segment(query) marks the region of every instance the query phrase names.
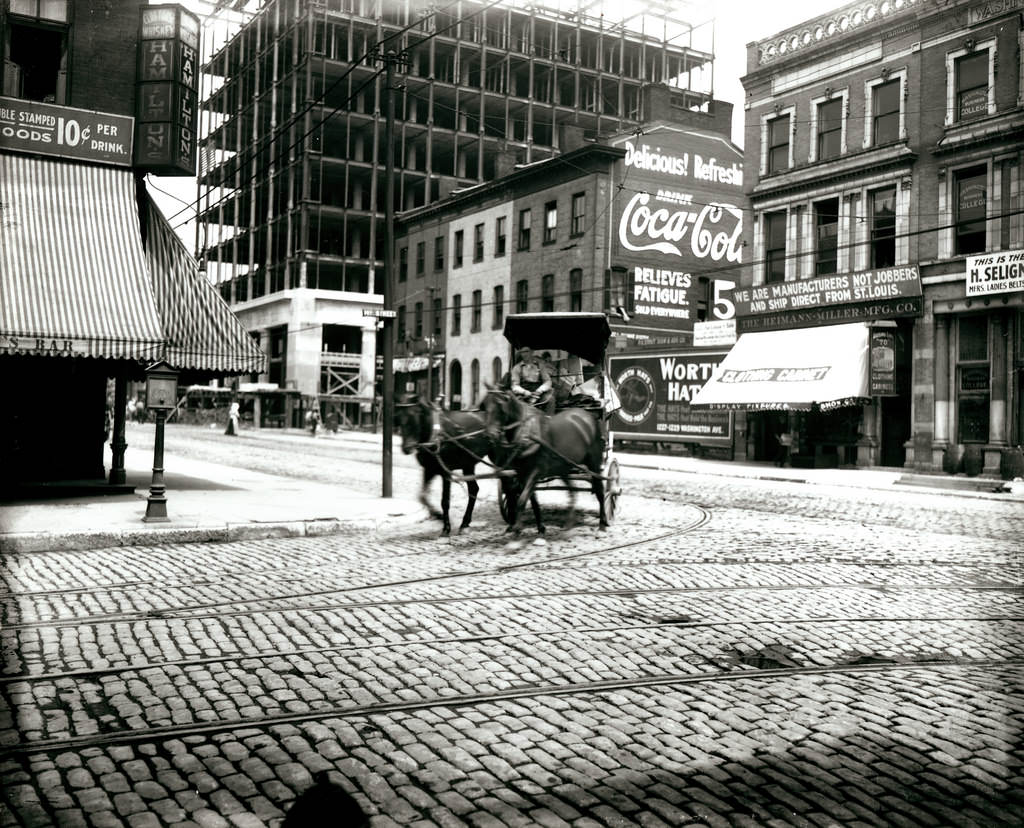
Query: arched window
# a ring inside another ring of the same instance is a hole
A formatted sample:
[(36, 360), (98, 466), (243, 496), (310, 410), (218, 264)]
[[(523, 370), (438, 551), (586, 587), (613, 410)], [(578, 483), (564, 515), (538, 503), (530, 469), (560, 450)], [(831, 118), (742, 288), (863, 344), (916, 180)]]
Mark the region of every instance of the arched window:
[(449, 397), (451, 410), (457, 410), (461, 409), (462, 378), (462, 370), (461, 365), (458, 360), (454, 360), (451, 364), (450, 369)]
[(492, 381), (495, 385), (499, 384), (502, 378), (502, 362), (500, 357), (495, 357), (492, 364), (492, 371), (493, 377)]
[(471, 365), (471, 406), (476, 407), (479, 400), (480, 378), (480, 364), (478, 359), (473, 359)]

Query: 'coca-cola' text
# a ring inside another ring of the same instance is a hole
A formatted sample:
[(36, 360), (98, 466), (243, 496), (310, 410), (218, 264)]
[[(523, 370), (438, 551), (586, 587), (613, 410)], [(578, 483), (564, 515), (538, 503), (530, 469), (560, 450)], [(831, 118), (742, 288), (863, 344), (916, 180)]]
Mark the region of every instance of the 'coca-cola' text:
[(684, 256), (681, 244), (689, 232), (689, 250), (697, 258), (740, 263), (742, 251), (742, 211), (735, 205), (713, 202), (699, 208), (670, 211), (664, 208), (652, 210), (648, 206), (650, 193), (641, 192), (634, 195), (623, 211), (619, 226), (619, 239), (624, 249), (631, 251), (657, 251), (668, 255)]

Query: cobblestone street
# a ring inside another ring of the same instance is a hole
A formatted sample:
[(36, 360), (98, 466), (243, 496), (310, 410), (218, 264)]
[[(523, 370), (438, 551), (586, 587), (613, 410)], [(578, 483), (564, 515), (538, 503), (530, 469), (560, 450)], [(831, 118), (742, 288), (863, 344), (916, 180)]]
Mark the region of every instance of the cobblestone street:
[[(598, 533), (596, 503), (588, 492), (578, 496), (583, 524), (568, 529), (565, 494), (541, 494), (549, 534), (539, 542), (530, 522), (517, 540), (506, 534), (489, 480), (470, 531), (441, 539), (439, 523), (314, 537), (10, 554), (3, 560), (0, 774), (4, 789), (0, 826), (275, 826), (321, 770), (355, 797), (375, 826), (704, 826), (1021, 825), (1024, 655), (1024, 509), (1020, 503), (919, 490), (885, 491), (625, 469), (616, 523)], [(218, 434), (171, 428), (167, 452), (355, 487), (380, 484), (379, 449), (296, 434), (231, 443)], [(395, 489), (409, 495), (420, 487), (414, 460), (396, 455)], [(466, 492), (455, 487), (451, 513), (461, 515)], [(137, 427), (128, 440), (143, 444), (150, 433)]]

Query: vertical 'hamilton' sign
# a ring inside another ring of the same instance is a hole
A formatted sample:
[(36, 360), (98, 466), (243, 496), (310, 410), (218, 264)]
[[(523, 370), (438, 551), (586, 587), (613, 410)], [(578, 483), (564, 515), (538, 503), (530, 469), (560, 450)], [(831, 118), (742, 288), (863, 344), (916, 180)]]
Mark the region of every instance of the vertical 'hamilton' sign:
[(140, 30), (137, 75), (137, 111), (134, 161), (137, 168), (163, 175), (195, 175), (198, 118), (197, 99), (199, 28), (198, 17), (175, 4), (144, 6), (140, 7)]

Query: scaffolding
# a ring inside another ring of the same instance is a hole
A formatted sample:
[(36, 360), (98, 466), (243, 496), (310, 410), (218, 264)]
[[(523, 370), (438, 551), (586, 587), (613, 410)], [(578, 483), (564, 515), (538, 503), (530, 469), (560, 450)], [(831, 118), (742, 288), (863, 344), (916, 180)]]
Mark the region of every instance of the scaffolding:
[[(586, 140), (631, 129), (647, 120), (672, 118), (671, 110), (706, 110), (713, 98), (713, 22), (694, 27), (678, 18), (668, 3), (590, 0), (538, 3), (509, 0), (498, 5), (463, 0), (443, 5), (413, 0), (268, 0), (248, 9), (240, 2), (230, 5), (236, 24), (209, 47), (204, 69), (200, 154), (200, 210), (197, 242), (210, 274), (231, 306), (297, 287), (365, 294), (382, 294), (385, 151), (395, 153), (395, 210), (406, 210), (434, 202), (455, 189), (498, 178), (501, 157), (507, 165), (540, 161)], [(382, 48), (402, 55), (407, 66), (396, 101), (397, 122), (393, 147), (384, 147)]]

